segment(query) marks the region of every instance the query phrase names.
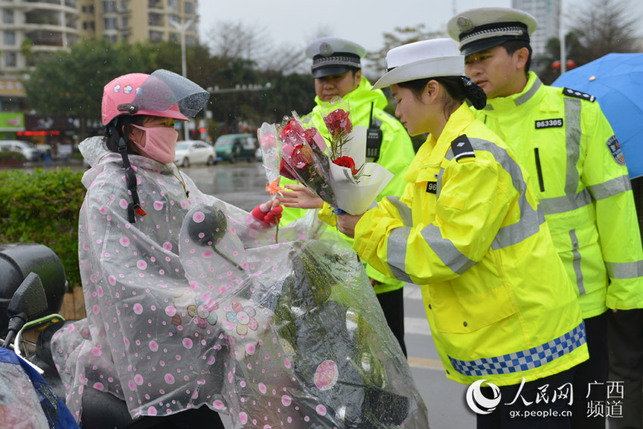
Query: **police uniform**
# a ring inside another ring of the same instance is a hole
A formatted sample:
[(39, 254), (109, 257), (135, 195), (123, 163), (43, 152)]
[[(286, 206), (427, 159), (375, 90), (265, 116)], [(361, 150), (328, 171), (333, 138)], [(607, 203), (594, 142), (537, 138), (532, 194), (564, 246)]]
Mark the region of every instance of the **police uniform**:
[[(621, 150), (612, 129), (593, 96), (566, 88), (557, 88), (544, 85), (533, 72), (529, 72), (523, 91), (509, 96), (490, 99), (484, 109), (475, 113), (478, 118), (505, 140), (515, 152), (520, 163), (528, 172), (550, 229), (554, 243), (570, 279), (576, 286), (579, 303), (586, 323), (590, 360), (577, 369), (575, 377), (576, 406), (573, 417), (574, 427), (604, 427), (604, 419), (583, 419), (589, 414), (588, 403), (584, 399), (592, 382), (606, 382), (608, 369), (607, 346), (607, 308), (627, 310), (643, 306), (643, 253), (630, 182)], [(500, 8), (482, 8), (463, 12), (449, 20), (448, 29), (450, 36), (459, 41), (462, 54), (468, 56), (512, 40), (529, 42), (529, 35), (536, 29), (536, 20), (530, 15), (519, 10)], [(593, 387), (591, 399), (604, 403), (606, 390)]]
[[(374, 208), (366, 212), (356, 225), (354, 248), (363, 259), (381, 271), (402, 280), (421, 285), (425, 309), (435, 344), (448, 378), (464, 384), (470, 384), (484, 379), (498, 386), (515, 386), (561, 374), (587, 359), (583, 322), (573, 288), (553, 247), (547, 225), (537, 207), (537, 202), (515, 157), (498, 136), (474, 118), (472, 113), (464, 103), (451, 115), (438, 138), (431, 135), (418, 151), (405, 176), (407, 186), (401, 198), (386, 197)], [(387, 55), (388, 72), (375, 85), (396, 83), (434, 76), (458, 76), (464, 72), (464, 62), (450, 39), (420, 42), (396, 48)], [(443, 48), (448, 51), (452, 54), (434, 57), (429, 54)]]
[[(369, 127), (369, 135), (376, 138), (368, 142), (367, 153), (367, 160), (376, 162), (395, 175), (389, 183), (377, 197), (378, 201), (386, 195), (401, 195), (406, 183), (402, 177), (414, 156), (413, 146), (407, 132), (398, 120), (384, 111), (389, 101), (381, 90), (375, 90), (363, 75), (357, 87), (341, 99), (349, 103), (351, 111), (351, 119), (354, 125)], [(367, 50), (355, 43), (341, 38), (321, 38), (311, 43), (306, 50), (306, 55), (312, 59), (311, 71), (314, 78), (338, 75), (361, 68), (361, 58), (365, 56)], [(405, 354), (404, 333), (403, 282), (386, 276), (367, 265), (366, 270), (369, 277), (377, 282), (374, 288), (389, 325), (399, 342)], [(310, 120), (326, 139), (330, 137), (322, 115), (331, 111), (330, 103), (315, 97), (316, 107), (303, 119)], [(306, 210), (294, 208), (285, 208), (280, 222), (287, 224), (304, 215)], [(351, 247), (352, 239), (338, 232), (336, 233)], [(280, 185), (296, 182), (283, 178)]]

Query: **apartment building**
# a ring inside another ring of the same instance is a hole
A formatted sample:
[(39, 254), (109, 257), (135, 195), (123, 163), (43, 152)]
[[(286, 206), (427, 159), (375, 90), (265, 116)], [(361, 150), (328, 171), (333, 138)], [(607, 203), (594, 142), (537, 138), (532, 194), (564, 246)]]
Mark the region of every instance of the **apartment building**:
[(30, 129), (26, 119), (26, 95), (21, 81), (26, 70), (40, 58), (56, 51), (69, 48), (83, 38), (105, 37), (115, 43), (119, 41), (137, 42), (146, 41), (174, 41), (180, 44), (182, 33), (188, 46), (198, 42), (198, 0), (0, 0), (0, 139), (13, 138)]
[(198, 40), (198, 19), (197, 15), (198, 5), (198, 0), (79, 0), (80, 26), (81, 33), (90, 37), (104, 36), (114, 42), (122, 40), (132, 42), (138, 42), (147, 40), (156, 41), (162, 40), (180, 42), (181, 30), (185, 31), (185, 40), (188, 45), (195, 44)]
[(32, 64), (40, 56), (61, 49), (67, 48), (79, 40), (80, 32), (78, 25), (78, 15), (77, 0), (0, 0), (1, 25), (0, 52), (0, 75), (7, 77), (18, 77), (20, 72)]
[(84, 37), (90, 38), (105, 37), (114, 42), (122, 40), (132, 42), (149, 40), (154, 41), (168, 40), (180, 43), (182, 30), (184, 31), (186, 45), (195, 44), (198, 40), (198, 0), (0, 0), (1, 27), (0, 40), (0, 77), (19, 77), (24, 70), (35, 63), (39, 56), (61, 49), (66, 49)]
[(536, 30), (531, 36), (531, 45), (533, 49), (534, 55), (541, 55), (545, 53), (547, 43), (550, 38), (559, 38), (560, 31), (561, 9), (561, 0), (512, 0), (512, 7), (530, 13), (536, 18), (538, 25)]

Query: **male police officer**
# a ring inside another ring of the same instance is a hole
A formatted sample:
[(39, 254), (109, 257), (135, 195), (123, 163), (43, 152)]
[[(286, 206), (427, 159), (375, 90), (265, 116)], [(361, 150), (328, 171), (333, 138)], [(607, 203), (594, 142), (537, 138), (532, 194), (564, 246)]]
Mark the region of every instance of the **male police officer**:
[[(306, 55), (313, 60), (311, 70), (315, 82), (316, 104), (313, 110), (307, 117), (320, 131), (325, 138), (329, 136), (328, 130), (323, 121), (322, 112), (327, 115), (331, 110), (331, 102), (338, 98), (350, 104), (352, 124), (369, 127), (367, 146), (367, 161), (374, 161), (396, 175), (377, 197), (378, 202), (383, 196), (398, 196), (402, 194), (406, 183), (403, 178), (406, 169), (415, 155), (410, 137), (400, 122), (383, 110), (389, 102), (381, 90), (371, 91), (372, 86), (361, 73), (361, 59), (367, 53), (362, 46), (344, 39), (327, 37), (315, 40), (306, 48)], [(373, 285), (389, 326), (398, 340), (405, 355), (404, 331), (403, 282), (385, 276), (368, 265), (366, 269)], [(304, 209), (285, 208), (282, 217), (282, 222), (288, 223), (304, 215)], [(353, 240), (338, 232), (351, 246)], [(294, 182), (283, 179), (281, 184)]]
[(450, 20), (447, 27), (450, 36), (460, 43), (460, 49), (465, 58), (465, 73), (484, 90), (488, 98), (487, 107), (477, 113), (478, 118), (498, 134), (512, 147), (534, 184), (556, 247), (571, 279), (578, 287), (579, 300), (586, 326), (590, 359), (577, 367), (574, 379), (574, 405), (572, 423), (577, 428), (605, 427), (604, 413), (595, 410), (605, 405), (608, 370), (607, 325), (608, 321), (607, 308), (623, 311), (643, 306), (643, 280), (639, 267), (643, 259), (639, 230), (629, 178), (621, 150), (612, 130), (594, 97), (574, 90), (544, 86), (535, 73), (529, 71), (532, 51), (529, 36), (538, 25), (532, 16), (519, 10), (503, 8), (478, 8), (459, 13)]

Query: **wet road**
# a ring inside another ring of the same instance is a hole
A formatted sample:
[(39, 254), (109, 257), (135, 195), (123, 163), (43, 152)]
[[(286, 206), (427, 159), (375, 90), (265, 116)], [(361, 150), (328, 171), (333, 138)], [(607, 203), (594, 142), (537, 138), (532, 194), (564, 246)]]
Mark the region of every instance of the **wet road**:
[(215, 196), (220, 199), (244, 209), (250, 211), (258, 204), (271, 198), (269, 194), (265, 191), (266, 181), (265, 171), (261, 163), (257, 162), (248, 163), (244, 162), (232, 164), (221, 162), (214, 166), (202, 166), (186, 168), (182, 168), (193, 180), (202, 192)]
[[(465, 404), (465, 386), (446, 379), (430, 331), (425, 315), (419, 287), (409, 283), (405, 288), (405, 340), (408, 352), (408, 359), (415, 382), (428, 408), (431, 428), (475, 428), (475, 416)], [(181, 170), (191, 177), (202, 191), (249, 211), (258, 204), (271, 198), (265, 190), (266, 182), (265, 172), (261, 163), (241, 163), (231, 164), (224, 162), (212, 167), (189, 167)], [(228, 428), (229, 421), (224, 420)]]

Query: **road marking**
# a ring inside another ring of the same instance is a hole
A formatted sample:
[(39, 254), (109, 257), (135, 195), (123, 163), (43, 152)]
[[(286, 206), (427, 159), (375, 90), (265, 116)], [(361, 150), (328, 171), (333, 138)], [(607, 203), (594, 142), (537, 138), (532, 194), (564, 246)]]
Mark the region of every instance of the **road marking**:
[(420, 287), (414, 284), (407, 283), (404, 287), (404, 299), (422, 300), (421, 291)]
[(428, 322), (426, 318), (406, 317), (404, 319), (404, 330), (405, 334), (413, 334), (418, 335), (431, 336), (430, 328)]
[(433, 359), (414, 357), (408, 357), (409, 366), (416, 368), (425, 369), (440, 370), (444, 370), (442, 363), (439, 360)]

